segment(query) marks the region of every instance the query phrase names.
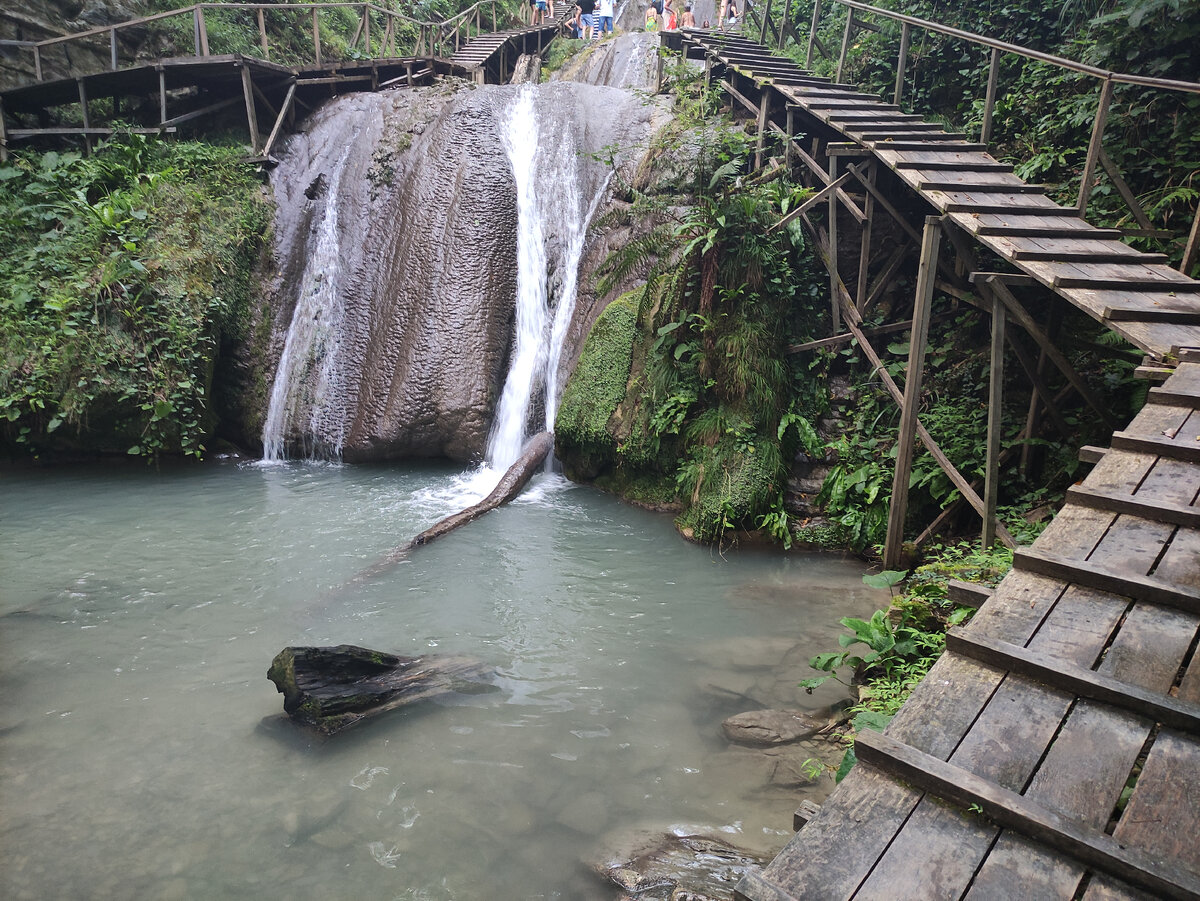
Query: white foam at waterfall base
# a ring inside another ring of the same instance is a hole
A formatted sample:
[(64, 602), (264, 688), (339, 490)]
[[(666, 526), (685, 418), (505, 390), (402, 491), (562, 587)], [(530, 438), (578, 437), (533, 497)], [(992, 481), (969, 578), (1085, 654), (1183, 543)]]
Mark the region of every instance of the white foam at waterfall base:
[(335, 393), (338, 357), (344, 308), (340, 288), (342, 270), (338, 212), (338, 197), (348, 156), (361, 130), (361, 124), (348, 141), (336, 165), (332, 168), (324, 195), (324, 205), (313, 238), (308, 245), (308, 258), (300, 284), (300, 295), (294, 311), (276, 373), (263, 430), (264, 463), (284, 461), (288, 436), (302, 410), (308, 409), (308, 421), (302, 431), (305, 440), (313, 443), (306, 448), (305, 458), (320, 453), (335, 460), (339, 457), (344, 436), (344, 416), (331, 408), (331, 398)]
[(517, 194), (518, 220), (518, 285), (515, 316), (515, 334), (510, 367), (489, 439), (487, 462), (500, 474), (517, 459), (531, 431), (531, 411), (539, 400), (543, 411), (541, 429), (552, 430), (559, 392), (557, 376), (563, 345), (574, 308), (580, 259), (583, 255), (588, 224), (607, 188), (607, 174), (586, 205), (581, 187), (580, 160), (571, 117), (554, 116), (548, 123), (542, 111), (563, 103), (564, 98), (536, 85), (523, 85), (502, 115), (499, 126), (500, 137), (512, 168)]

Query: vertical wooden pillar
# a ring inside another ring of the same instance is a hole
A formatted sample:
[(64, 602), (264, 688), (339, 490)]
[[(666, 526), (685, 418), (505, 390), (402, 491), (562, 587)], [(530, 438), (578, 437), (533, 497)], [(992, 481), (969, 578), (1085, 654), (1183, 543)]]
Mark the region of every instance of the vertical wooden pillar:
[(1197, 259), (1198, 249), (1200, 242), (1200, 205), (1198, 205), (1194, 218), (1181, 263), (1180, 270), (1184, 275), (1189, 275)]
[(164, 124), (167, 120), (167, 99), (166, 88), (165, 69), (162, 65), (158, 65), (157, 70), (159, 85), (160, 125)]
[[(838, 244), (838, 192), (836, 188), (830, 192), (828, 202), (828, 265), (830, 273), (830, 289), (832, 334), (838, 334), (841, 330), (841, 316), (839, 303)], [(829, 181), (831, 185), (838, 176), (838, 157), (831, 154), (828, 158)]]
[(768, 22), (770, 15), (772, 4), (772, 0), (766, 0), (766, 4), (760, 25), (758, 40), (759, 44), (765, 44), (765, 39), (768, 27)]
[(110, 69), (115, 72), (118, 68), (118, 50), (117, 29), (114, 27), (110, 29)]
[(898, 58), (893, 103), (899, 107), (903, 95), (904, 77), (907, 64), (907, 58), (911, 36), (910, 23), (902, 23), (901, 38)]
[(897, 454), (884, 555), (884, 568), (894, 570), (900, 566), (904, 530), (922, 384), (923, 370), (941, 234), (940, 217), (927, 217), (925, 221), (915, 298), (909, 356), (897, 446)]
[(795, 130), (795, 112), (794, 107), (789, 104), (786, 111), (786, 127), (785, 164), (790, 174), (791, 161), (793, 153), (793, 146)]
[[(875, 209), (875, 197), (873, 191), (867, 190), (864, 209), (865, 217), (861, 227), (861, 241), (855, 303), (857, 309), (861, 314), (864, 309), (869, 287), (869, 268), (873, 220)], [(875, 158), (871, 157), (868, 164), (867, 177), (868, 182), (873, 186), (876, 180), (876, 167)]]
[(265, 26), (265, 16), (263, 8), (256, 9), (256, 16), (260, 39), (260, 44), (263, 54), (264, 60), (269, 60), (269, 46), (267, 34)]
[[(1024, 432), (1026, 438), (1031, 439), (1038, 437), (1041, 427), (1043, 403), (1049, 405), (1050, 397), (1041, 398), (1036, 390), (1032, 394), (1027, 414)], [(1037, 465), (1039, 448), (1028, 441), (1021, 447), (1020, 466), (1021, 473), (1028, 478)], [(1062, 306), (1056, 303), (1049, 307), (1046, 332), (1050, 340), (1056, 340), (1062, 316)], [(1041, 347), (1035, 370), (1038, 379), (1044, 378), (1049, 362), (1049, 357), (1045, 349)]]
[(314, 50), (315, 62), (318, 66), (322, 64), (319, 27), (318, 9), (315, 5), (311, 10), (312, 28), (312, 34)]
[(241, 64), (241, 74), (252, 152), (256, 154), (259, 150), (260, 142), (251, 75), (248, 66)]
[(855, 22), (855, 11), (852, 7), (847, 9), (847, 18), (843, 36), (835, 78), (835, 82), (841, 83), (850, 40), (853, 33)]
[(984, 508), (981, 538), (982, 549), (985, 554), (990, 550), (996, 539), (996, 513), (998, 494), (1000, 445), (1001, 441), (1006, 315), (1006, 309), (1000, 297), (994, 292), (989, 290), (992, 304), (992, 323), (988, 418), (986, 445)]
[(1082, 178), (1077, 206), (1077, 213), (1080, 218), (1084, 217), (1092, 189), (1092, 183), (1098, 164), (1109, 109), (1113, 95), (1114, 83), (1110, 75), (1105, 80), (1102, 87)]
[(767, 126), (771, 96), (769, 87), (763, 86), (758, 117), (755, 158), (755, 169), (761, 169), (764, 164), (764, 155), (768, 126)]
[(199, 40), (199, 54), (205, 57), (209, 56), (210, 54), (206, 23), (202, 5), (197, 5), (196, 10), (196, 16), (197, 32)]
[(364, 33), (365, 51), (368, 57), (373, 57), (373, 52), (371, 46), (371, 33), (370, 4), (364, 4)]
[(88, 98), (84, 78), (77, 78), (78, 94), (82, 112), (82, 120), (84, 131), (84, 143), (85, 149), (88, 155), (92, 154), (93, 148), (92, 138), (89, 132), (91, 124), (88, 102)]
[(35, 44), (33, 48), (35, 75), (36, 80), (40, 83), (43, 79), (43, 74), (40, 47)]
[(998, 48), (992, 48), (984, 109), (981, 131), (980, 142), (986, 144), (991, 140), (993, 125), (993, 116), (998, 83), (1000, 52)]
[(815, 0), (814, 5), (806, 51), (805, 64), (805, 68), (811, 68), (811, 62), (815, 44), (821, 9), (821, 0)]
[(8, 148), (7, 128), (4, 116), (3, 101), (0, 97), (0, 162), (7, 162), (9, 157)]
[(201, 10), (198, 5), (193, 7), (193, 34), (194, 50), (193, 55), (197, 57), (202, 56), (200, 35), (201, 27)]

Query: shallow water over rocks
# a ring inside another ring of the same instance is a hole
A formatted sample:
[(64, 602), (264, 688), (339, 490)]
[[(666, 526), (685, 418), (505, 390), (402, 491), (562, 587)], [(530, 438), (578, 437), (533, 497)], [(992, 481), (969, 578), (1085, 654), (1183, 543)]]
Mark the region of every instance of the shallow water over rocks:
[[(861, 565), (827, 557), (745, 551), (722, 554), (681, 541), (667, 517), (630, 508), (604, 495), (545, 475), (519, 501), (424, 549), (373, 582), (338, 588), (395, 544), (470, 501), (474, 485), (451, 469), (215, 464), (197, 468), (71, 470), (3, 475), (5, 515), (0, 523), (0, 689), (6, 701), (0, 709), (0, 896), (7, 898), (367, 897), (472, 901), (539, 898), (606, 899), (617, 891), (588, 868), (614, 840), (641, 827), (680, 834), (709, 833), (765, 855), (783, 846), (798, 799), (828, 789), (781, 782), (779, 756), (728, 744), (720, 729), (726, 716), (766, 707), (815, 709), (836, 699), (836, 690), (807, 698), (796, 686), (810, 654), (836, 647), (838, 616), (867, 614), (885, 599), (860, 584)], [(497, 692), (399, 711), (321, 744), (279, 721), (282, 702), (264, 672), (285, 645), (344, 642), (403, 653), (467, 654), (498, 668)]]

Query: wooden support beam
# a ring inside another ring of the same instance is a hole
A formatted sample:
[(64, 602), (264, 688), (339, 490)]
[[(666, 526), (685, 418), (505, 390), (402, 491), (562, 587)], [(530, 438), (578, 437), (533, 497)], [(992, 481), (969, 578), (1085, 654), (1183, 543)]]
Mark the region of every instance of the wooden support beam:
[(1093, 181), (1098, 163), (1110, 105), (1112, 100), (1114, 85), (1113, 77), (1109, 75), (1103, 82), (1083, 173), (1077, 203), (1077, 213), (1080, 218), (1084, 218), (1091, 193), (1093, 189)]
[(279, 112), (258, 85), (251, 82), (254, 94), (258, 101), (264, 105), (272, 118), (278, 117)]
[(197, 32), (199, 40), (199, 45), (200, 55), (206, 57), (210, 55), (208, 36), (206, 22), (204, 14), (204, 7), (198, 3), (195, 8), (196, 12)]
[(922, 241), (922, 236), (878, 189), (872, 180), (865, 175), (858, 166), (852, 164), (847, 167), (849, 172), (854, 175), (870, 196), (875, 199), (904, 231), (913, 242), (919, 246)]
[(110, 67), (111, 71), (115, 71), (119, 68), (118, 61), (118, 49), (117, 30), (114, 26), (110, 31)]
[(1094, 562), (1081, 560), (1033, 548), (1019, 548), (1014, 551), (1014, 569), (1061, 580), (1070, 583), (1185, 611), (1189, 613), (1200, 614), (1200, 589), (1181, 585), (1171, 585), (1149, 577), (1118, 572), (1101, 567)]
[(160, 115), (159, 124), (162, 125), (166, 123), (167, 119), (167, 99), (165, 69), (162, 65), (158, 65), (157, 70), (159, 86)]
[[(82, 120), (84, 129), (87, 130), (91, 128), (88, 99), (85, 80), (82, 78), (77, 78), (78, 94), (82, 112)], [(92, 139), (85, 131), (84, 138), (86, 152), (90, 155), (93, 149)]]
[[(884, 569), (897, 570), (900, 565), (918, 412), (920, 402), (925, 354), (942, 230), (940, 217), (927, 217), (925, 221), (909, 345), (909, 355), (897, 444), (897, 452), (884, 553)], [(831, 252), (836, 254), (836, 244), (831, 237)]]
[(1000, 475), (999, 458), (1001, 449), (1006, 311), (1003, 301), (993, 293), (992, 306), (991, 355), (990, 363), (988, 419), (986, 438), (985, 482), (984, 498), (985, 506), (981, 536), (982, 552), (989, 553), (995, 540), (996, 510)]
[(234, 96), (196, 110), (160, 122), (160, 128), (173, 127), (243, 102), (243, 97)]
[(990, 55), (989, 70), (983, 116), (981, 127), (980, 142), (986, 144), (990, 143), (992, 134), (994, 109), (998, 84), (1000, 53), (999, 48), (993, 48)]
[(260, 40), (260, 46), (265, 60), (270, 60), (268, 38), (265, 23), (265, 16), (264, 11), (261, 7), (256, 10), (256, 16)]
[(1190, 275), (1196, 263), (1200, 249), (1200, 204), (1198, 204), (1181, 262), (1179, 271), (1186, 275)]
[(885, 264), (883, 269), (877, 277), (875, 284), (871, 288), (861, 308), (861, 314), (865, 317), (887, 290), (895, 286), (894, 279), (913, 246), (911, 242), (904, 241), (898, 244)]
[[(836, 187), (828, 196), (828, 233), (829, 251), (827, 259), (831, 282), (831, 330), (836, 333), (841, 329), (841, 319), (837, 293), (840, 281), (838, 270), (838, 200)], [(831, 155), (828, 159), (829, 184), (836, 184), (837, 178), (838, 157)], [(853, 9), (849, 14), (853, 16)]]
[(7, 162), (9, 157), (7, 124), (5, 120), (5, 116), (2, 97), (0, 99), (0, 162)]
[(1045, 352), (1049, 359), (1072, 384), (1092, 409), (1097, 413), (1108, 428), (1116, 428), (1117, 424), (1106, 406), (1092, 390), (1062, 353), (1041, 329), (1009, 289), (1002, 277), (992, 275), (987, 277), (986, 282), (999, 296), (1016, 322), (1032, 337)]
[(315, 62), (318, 66), (322, 64), (318, 13), (320, 8), (313, 6), (311, 12), (312, 36)]
[[(1066, 421), (1057, 405), (1054, 394), (1044, 380), (1046, 360), (1044, 351), (1035, 362), (1016, 338), (1009, 333), (1008, 344), (1012, 349), (1023, 371), (1033, 387), (1029, 414), (1026, 419), (1025, 434), (1030, 437), (1036, 436), (1040, 421), (1040, 415), (1031, 415), (1039, 412), (1043, 407), (1053, 421), (1056, 428), (1063, 437), (1071, 437), (1075, 431)], [(1025, 444), (1023, 451), (1031, 445)]]
[(284, 123), (292, 107), (297, 85), (293, 82), (289, 87), (269, 136), (262, 150), (262, 157), (268, 157), (282, 129)]
[(852, 8), (847, 8), (847, 16), (835, 78), (835, 82), (841, 83), (846, 59), (850, 42), (856, 22), (855, 17), (855, 10)]
[(817, 33), (821, 11), (822, 4), (822, 0), (814, 0), (813, 9), (807, 46), (805, 60), (805, 68), (811, 68), (813, 51), (817, 40)]
[(902, 24), (899, 50), (897, 62), (893, 103), (900, 106), (903, 95), (904, 79), (911, 35), (910, 23), (904, 21)]
[(1052, 688), (1116, 707), (1152, 720), (1164, 726), (1194, 735), (1200, 734), (1200, 705), (1185, 702), (1165, 694), (1148, 690), (1077, 665), (1063, 658), (1054, 658), (1002, 640), (975, 634), (970, 629), (954, 628), (945, 635), (947, 650), (993, 666), (1031, 678)]
[(1200, 877), (1179, 867), (1122, 844), (1104, 832), (1090, 829), (1031, 800), (981, 777), (970, 771), (871, 730), (862, 730), (856, 740), (856, 753), (859, 760), (964, 809), (977, 808), (997, 826), (1015, 831), (1074, 858), (1086, 865), (1149, 892), (1156, 898), (1189, 901), (1200, 899)]
[(853, 177), (849, 172), (844, 174), (805, 200), (801, 205), (790, 211), (767, 229), (768, 235), (782, 228), (802, 215), (822, 201), (827, 201), (830, 194), (840, 188)]
[(252, 155), (257, 155), (260, 144), (260, 137), (258, 129), (257, 116), (254, 99), (254, 89), (249, 67), (242, 64), (240, 68), (250, 141), (252, 149)]
[[(861, 315), (865, 310), (867, 299), (869, 295), (869, 268), (875, 201), (874, 194), (868, 191), (866, 197), (864, 205), (865, 221), (861, 224), (859, 264), (857, 275), (855, 303)], [(874, 158), (868, 163), (867, 182), (873, 185), (875, 181), (877, 168)]]
[(1105, 171), (1134, 216), (1140, 227), (1145, 230), (1154, 230), (1154, 226), (1134, 193), (1120, 173), (1119, 170), (1102, 146), (1098, 149), (1098, 159), (1101, 166)]
[(772, 94), (771, 90), (762, 90), (758, 112), (755, 157), (755, 168), (760, 170), (763, 166), (765, 146), (770, 105)]

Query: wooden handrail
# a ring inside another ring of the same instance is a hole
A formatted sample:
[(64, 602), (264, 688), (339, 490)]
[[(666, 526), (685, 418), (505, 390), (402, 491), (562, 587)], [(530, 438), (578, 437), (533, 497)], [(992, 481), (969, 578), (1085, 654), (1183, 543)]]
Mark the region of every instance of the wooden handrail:
[(850, 9), (868, 13), (957, 38), (1008, 53), (1047, 63), (1104, 80), (1110, 79), (1114, 82), (1139, 85), (1191, 93), (1200, 93), (1200, 83), (1114, 72), (1058, 56), (1030, 49), (974, 33), (852, 0), (833, 0), (837, 3)]

